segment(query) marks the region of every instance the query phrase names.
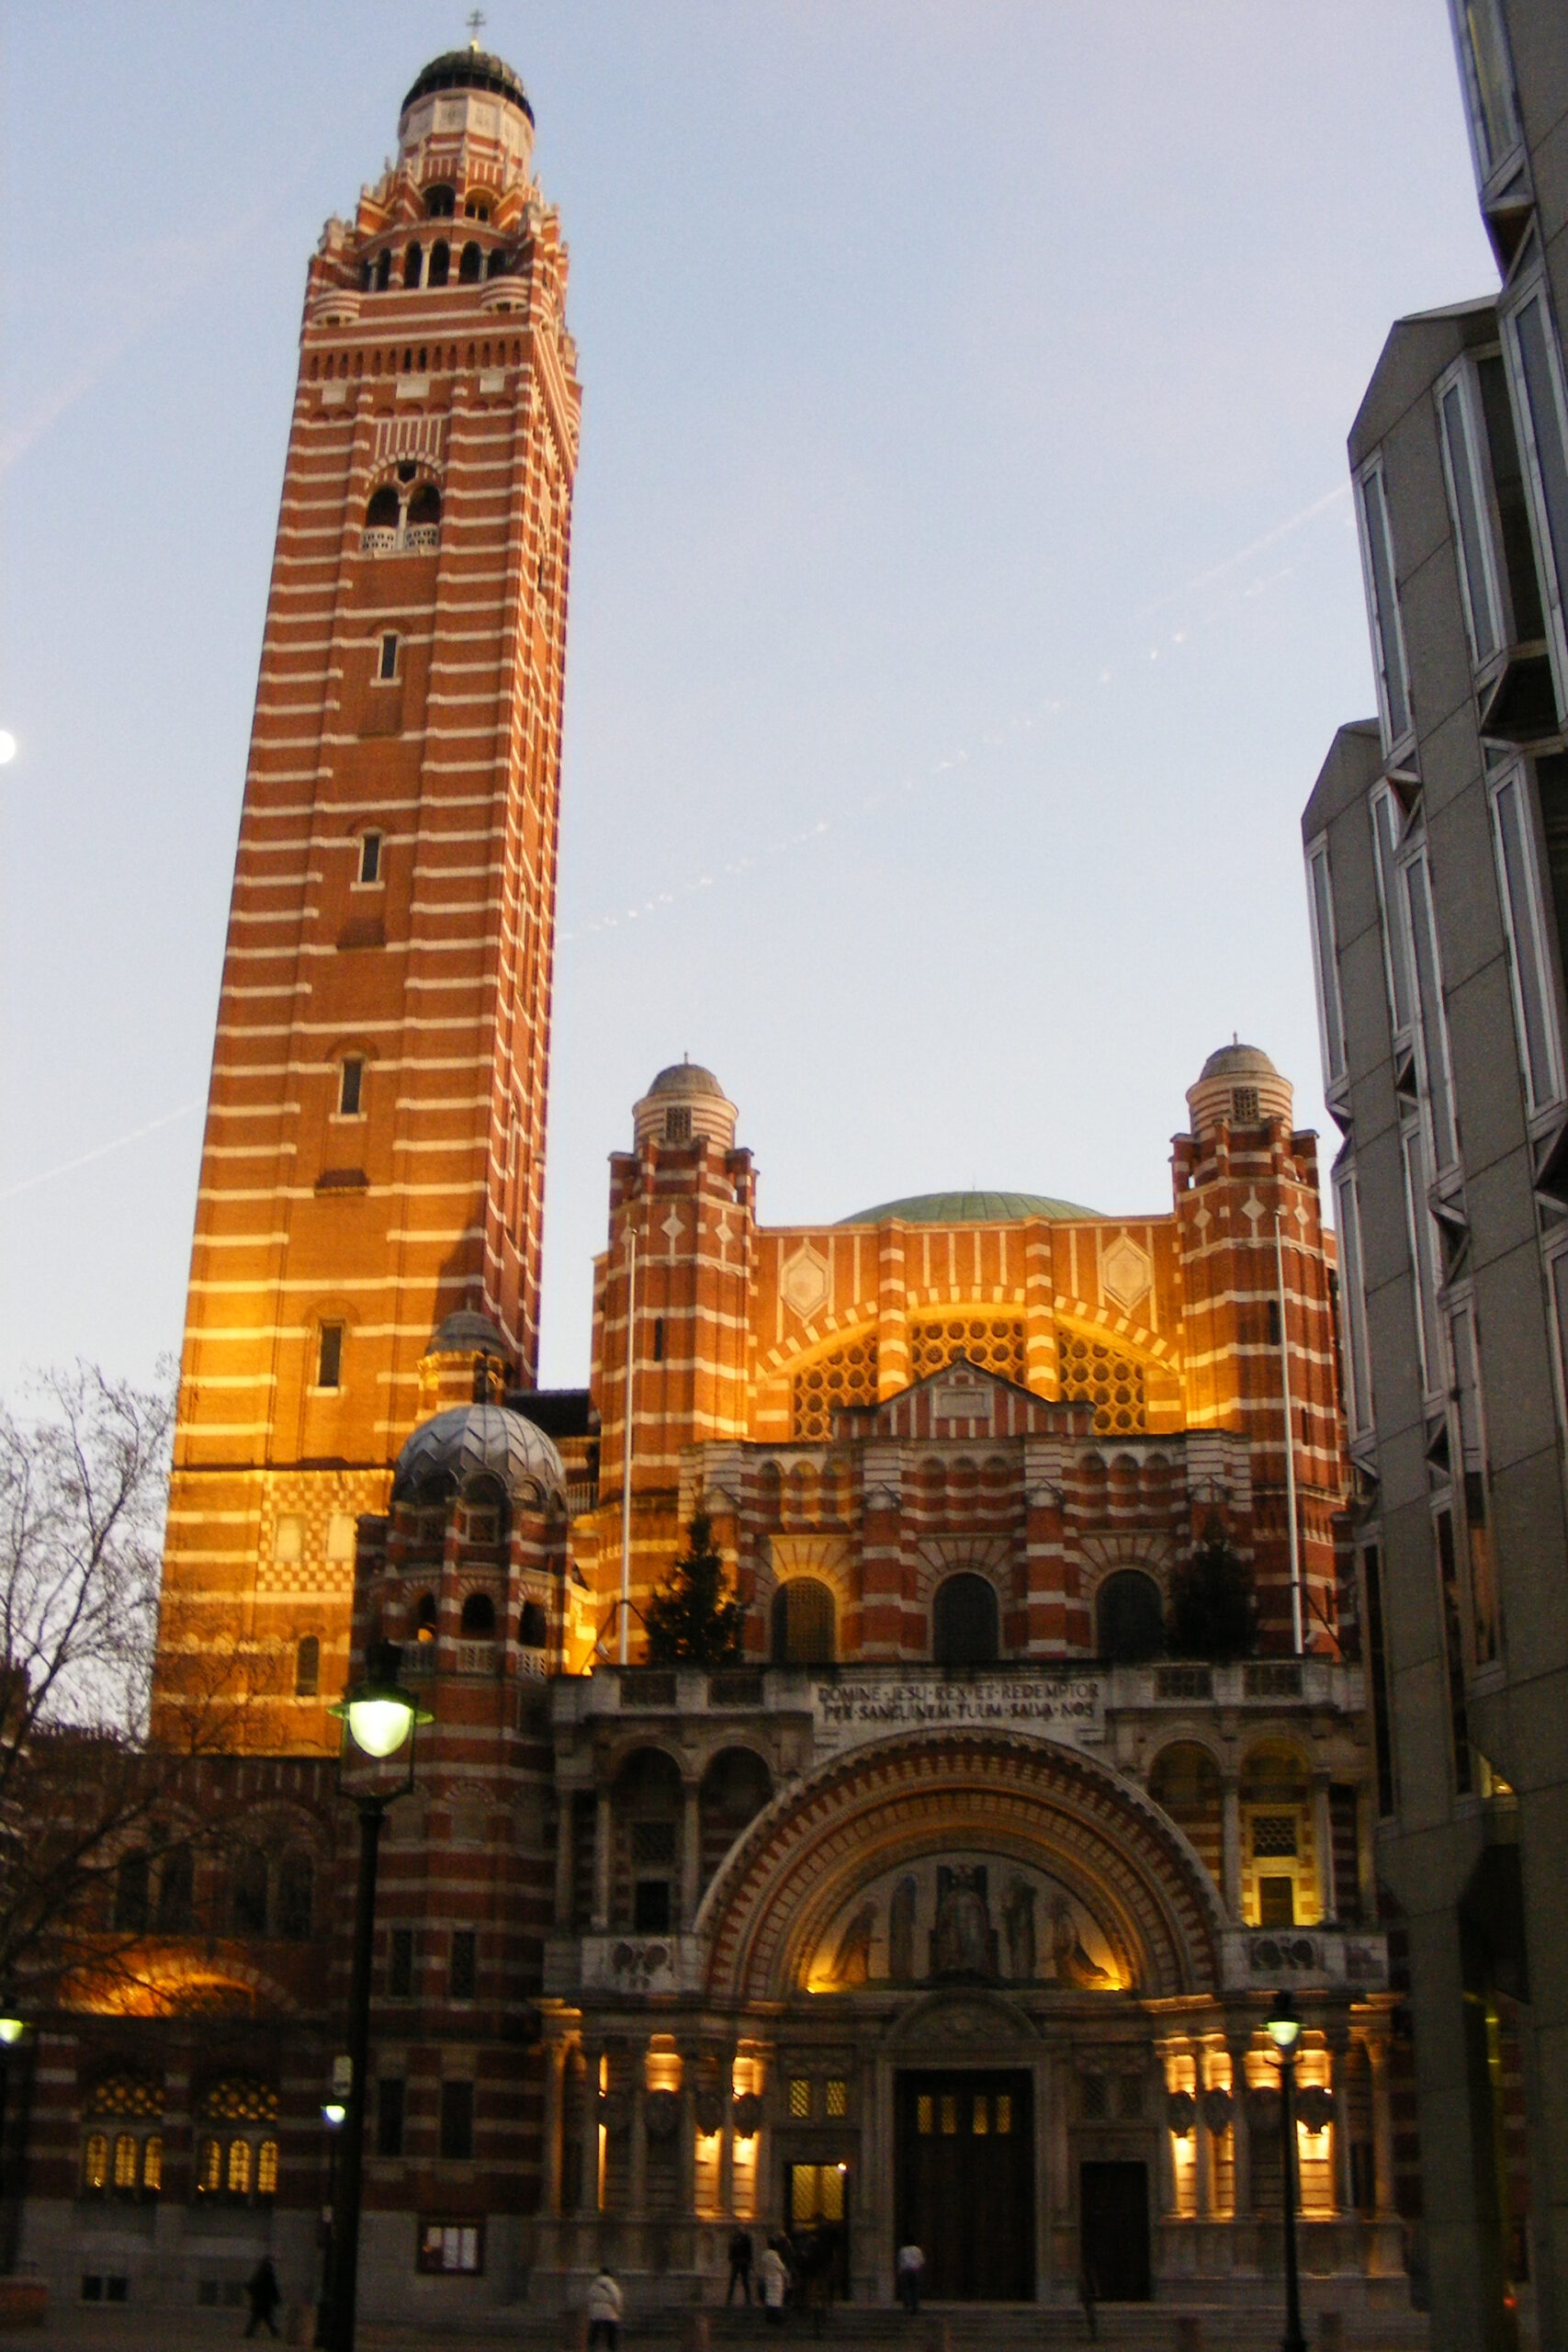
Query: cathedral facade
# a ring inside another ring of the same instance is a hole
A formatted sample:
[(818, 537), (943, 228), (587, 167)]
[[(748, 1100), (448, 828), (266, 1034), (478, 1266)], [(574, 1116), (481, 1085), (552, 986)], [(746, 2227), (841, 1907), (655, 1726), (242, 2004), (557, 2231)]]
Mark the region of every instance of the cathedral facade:
[[(340, 2084), (355, 1864), (326, 1709), (387, 1640), (434, 1718), (388, 1830), (373, 1951), (361, 2308), (457, 2324), (497, 2302), (570, 2303), (608, 2260), (640, 2306), (719, 2296), (731, 2233), (787, 2233), (857, 2303), (890, 2300), (897, 2246), (918, 2239), (941, 2300), (1065, 2303), (1087, 2276), (1104, 2299), (1273, 2300), (1284, 2179), (1278, 2065), (1263, 2023), (1281, 1989), (1303, 2009), (1296, 2141), (1307, 2273), (1390, 2315), (1405, 2296), (1409, 2164), (1398, 2116), (1407, 2064), (1372, 1868), (1359, 1609), (1341, 1531), (1347, 1487), (1333, 1246), (1288, 1082), (1256, 1047), (1222, 1046), (1190, 1087), (1167, 1205), (1127, 1218), (1032, 1193), (897, 1200), (814, 1228), (760, 1224), (755, 1170), (721, 1085), (689, 1062), (659, 1072), (611, 1161), (588, 1390), (540, 1392), (535, 1353), (569, 532), (579, 408), (558, 221), (532, 178), (533, 110), (513, 70), (475, 50), (434, 60), (404, 101), (397, 162), (313, 257), (223, 983), (193, 1261), (166, 1563), (164, 1690), (220, 1652), (246, 1670), (231, 1752), (192, 1780), (190, 1865), (126, 1861), (118, 1993), (37, 2018), (21, 2248), (68, 2299), (222, 2303), (265, 2251), (298, 2302), (319, 2293), (336, 2158), (322, 2110)], [(701, 1514), (742, 1611), (739, 1649), (719, 1666), (649, 1661), (645, 1615)], [(1256, 1595), (1256, 1625), (1221, 1656), (1170, 1640), (1177, 1584), (1206, 1547)]]

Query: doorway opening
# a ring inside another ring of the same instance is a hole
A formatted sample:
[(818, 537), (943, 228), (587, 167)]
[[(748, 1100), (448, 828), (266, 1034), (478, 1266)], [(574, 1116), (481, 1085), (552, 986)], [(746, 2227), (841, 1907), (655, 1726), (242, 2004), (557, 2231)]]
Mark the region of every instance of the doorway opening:
[(1034, 2291), (1034, 2190), (1032, 2078), (1027, 2071), (901, 2073), (897, 2088), (896, 2244), (918, 2243), (927, 2257), (921, 2290), (931, 2301), (1032, 2301)]
[(1085, 2278), (1099, 2301), (1138, 2301), (1149, 2300), (1152, 2292), (1149, 2227), (1147, 2166), (1141, 2161), (1084, 2161), (1079, 2171), (1080, 2256)]

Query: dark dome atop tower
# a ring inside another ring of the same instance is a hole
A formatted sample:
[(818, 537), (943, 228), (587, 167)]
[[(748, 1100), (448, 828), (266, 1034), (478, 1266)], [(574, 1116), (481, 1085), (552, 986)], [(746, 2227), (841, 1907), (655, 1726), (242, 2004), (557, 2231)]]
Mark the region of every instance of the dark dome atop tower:
[(401, 1502), (434, 1485), (446, 1491), (460, 1490), (472, 1476), (488, 1476), (498, 1479), (514, 1501), (532, 1486), (546, 1495), (563, 1493), (566, 1476), (558, 1451), (544, 1431), (520, 1413), (497, 1405), (475, 1404), (449, 1408), (417, 1427), (403, 1445), (394, 1471), (391, 1498)]
[(705, 1096), (725, 1100), (723, 1088), (710, 1070), (702, 1066), (684, 1062), (661, 1069), (648, 1089), (649, 1095)]
[(517, 72), (498, 56), (473, 49), (446, 51), (429, 62), (416, 78), (402, 104), (403, 114), (421, 98), (434, 92), (462, 89), (493, 92), (519, 107), (533, 124), (534, 113), (524, 85)]

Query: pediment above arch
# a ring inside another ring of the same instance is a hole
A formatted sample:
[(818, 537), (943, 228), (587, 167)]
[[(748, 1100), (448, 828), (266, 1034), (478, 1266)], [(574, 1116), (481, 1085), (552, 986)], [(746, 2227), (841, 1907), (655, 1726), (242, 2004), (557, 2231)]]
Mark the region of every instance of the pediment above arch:
[(889, 2027), (886, 2039), (888, 2045), (901, 2051), (933, 2049), (948, 2055), (957, 2047), (979, 2048), (989, 2042), (1013, 2043), (1042, 2039), (1037, 2026), (1019, 2002), (998, 1994), (979, 1990), (943, 1990), (933, 1993), (899, 2012)]

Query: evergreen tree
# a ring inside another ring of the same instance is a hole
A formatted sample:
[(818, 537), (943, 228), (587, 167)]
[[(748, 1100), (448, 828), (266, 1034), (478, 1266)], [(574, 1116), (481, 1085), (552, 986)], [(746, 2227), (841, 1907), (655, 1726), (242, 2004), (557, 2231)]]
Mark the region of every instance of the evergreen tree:
[(645, 1611), (649, 1663), (662, 1666), (687, 1664), (713, 1668), (737, 1663), (741, 1659), (742, 1604), (728, 1588), (722, 1558), (713, 1545), (711, 1516), (699, 1505), (689, 1524), (687, 1551), (673, 1563), (670, 1575), (652, 1595)]
[(1172, 1656), (1222, 1663), (1254, 1653), (1257, 1645), (1258, 1608), (1252, 1573), (1217, 1523), (1212, 1522), (1172, 1576), (1169, 1613), (1169, 1644)]

